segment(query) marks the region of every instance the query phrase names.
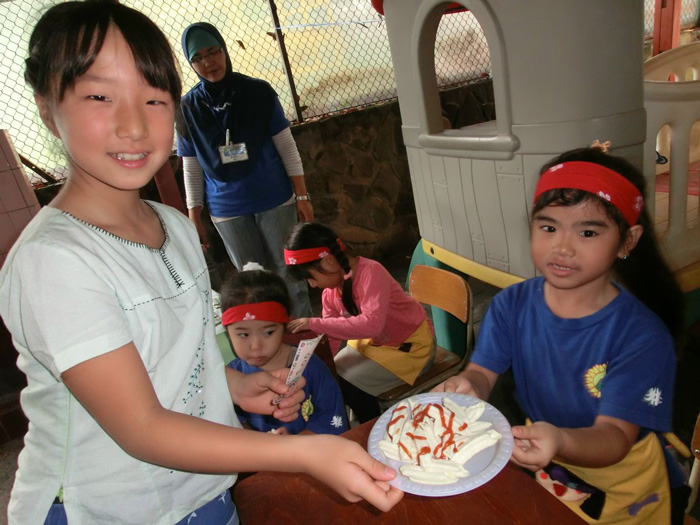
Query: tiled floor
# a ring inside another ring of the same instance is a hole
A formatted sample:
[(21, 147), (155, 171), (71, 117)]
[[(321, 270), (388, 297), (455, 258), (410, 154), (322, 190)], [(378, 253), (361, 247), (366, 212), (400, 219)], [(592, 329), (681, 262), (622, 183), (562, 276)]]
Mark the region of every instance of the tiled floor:
[[(660, 235), (667, 231), (669, 218), (669, 193), (657, 192), (655, 195), (655, 231)], [(686, 218), (689, 229), (696, 226), (698, 222), (699, 212), (699, 205), (700, 199), (697, 195), (687, 195), (687, 213)]]

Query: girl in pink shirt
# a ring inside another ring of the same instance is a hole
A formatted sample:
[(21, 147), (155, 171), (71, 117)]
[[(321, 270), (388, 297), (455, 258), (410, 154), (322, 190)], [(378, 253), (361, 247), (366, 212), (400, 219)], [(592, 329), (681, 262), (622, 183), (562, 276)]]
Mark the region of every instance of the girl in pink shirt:
[[(341, 239), (329, 228), (317, 223), (300, 223), (293, 227), (285, 244), (285, 261), (291, 274), (298, 279), (306, 279), (310, 286), (322, 289), (322, 318), (301, 318), (288, 322), (288, 329), (293, 332), (309, 329), (318, 333), (324, 333), (331, 339), (335, 353), (335, 361), (345, 399), (362, 423), (380, 414), (376, 396), (400, 384), (413, 384), (418, 376), (430, 365), (436, 349), (423, 306), (410, 297), (382, 265), (373, 260), (347, 253)], [(347, 345), (339, 351), (341, 340), (347, 340)]]

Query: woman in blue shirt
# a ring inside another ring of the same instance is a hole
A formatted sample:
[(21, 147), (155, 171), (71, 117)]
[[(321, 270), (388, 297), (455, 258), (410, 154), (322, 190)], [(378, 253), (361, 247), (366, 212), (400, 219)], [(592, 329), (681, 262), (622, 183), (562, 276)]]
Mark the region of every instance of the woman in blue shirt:
[(182, 98), (183, 129), (178, 138), (178, 155), (182, 157), (189, 216), (196, 226), (205, 249), (208, 245), (201, 214), (205, 199), (214, 224), (234, 265), (240, 270), (245, 263), (253, 261), (261, 263), (285, 279), (293, 303), (292, 312), (294, 316), (309, 316), (311, 312), (306, 284), (287, 275), (282, 252), (283, 241), (290, 227), (298, 221), (313, 221), (313, 210), (306, 188), (301, 160), (287, 120), (274, 90), (268, 83), (233, 71), (226, 45), (218, 30), (206, 22), (191, 24), (184, 32), (182, 38), (183, 51), (201, 81)]

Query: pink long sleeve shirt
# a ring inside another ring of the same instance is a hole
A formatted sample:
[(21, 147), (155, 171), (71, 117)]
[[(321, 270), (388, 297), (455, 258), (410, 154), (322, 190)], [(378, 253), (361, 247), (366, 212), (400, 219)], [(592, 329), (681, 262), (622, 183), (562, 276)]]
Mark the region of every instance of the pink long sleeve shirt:
[(353, 297), (360, 310), (360, 315), (350, 317), (343, 305), (339, 290), (335, 288), (324, 289), (322, 296), (322, 318), (311, 318), (309, 322), (310, 329), (317, 333), (324, 333), (330, 338), (334, 353), (337, 352), (339, 340), (371, 338), (376, 345), (399, 346), (414, 332), (426, 317), (424, 308), (414, 299), (409, 296), (385, 268), (379, 262), (358, 256), (356, 269), (353, 276)]

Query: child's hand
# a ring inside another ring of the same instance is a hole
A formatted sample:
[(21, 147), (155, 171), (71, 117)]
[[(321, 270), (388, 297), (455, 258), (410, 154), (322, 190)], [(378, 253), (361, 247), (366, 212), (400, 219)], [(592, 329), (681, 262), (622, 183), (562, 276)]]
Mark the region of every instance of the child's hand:
[(287, 330), (292, 333), (296, 333), (300, 331), (304, 331), (309, 330), (309, 324), (310, 318), (299, 318), (291, 320), (287, 324)]
[(460, 375), (456, 375), (447, 379), (447, 380), (433, 388), (432, 392), (451, 392), (465, 394), (475, 397), (479, 397), (470, 380)]
[(355, 502), (363, 499), (382, 511), (388, 511), (403, 498), (403, 491), (389, 485), (387, 481), (395, 478), (396, 472), (373, 458), (357, 443), (337, 436), (319, 434), (308, 437), (315, 440), (313, 446), (303, 448), (309, 454), (304, 457), (308, 473), (328, 485), (348, 501)]
[(515, 442), (511, 460), (520, 466), (534, 472), (548, 465), (558, 452), (561, 446), (562, 434), (560, 429), (555, 426), (545, 422), (537, 422), (529, 426), (513, 426), (512, 430)]
[(278, 435), (288, 435), (289, 433), (286, 427), (280, 427), (276, 429), (272, 429), (267, 432)]
[(248, 412), (269, 415), (286, 423), (297, 419), (305, 395), (302, 389), (306, 381), (302, 375), (296, 386), (296, 390), (287, 397), (283, 398), (276, 406), (273, 401), (281, 395), (289, 394), (289, 387), (284, 383), (289, 370), (285, 368), (269, 372), (259, 372), (248, 375), (237, 373), (234, 380), (229, 381), (233, 402)]

